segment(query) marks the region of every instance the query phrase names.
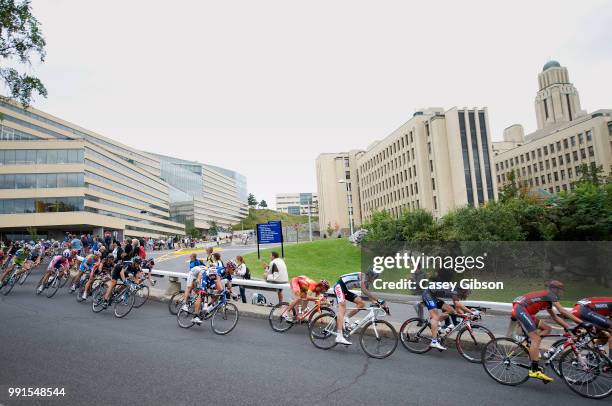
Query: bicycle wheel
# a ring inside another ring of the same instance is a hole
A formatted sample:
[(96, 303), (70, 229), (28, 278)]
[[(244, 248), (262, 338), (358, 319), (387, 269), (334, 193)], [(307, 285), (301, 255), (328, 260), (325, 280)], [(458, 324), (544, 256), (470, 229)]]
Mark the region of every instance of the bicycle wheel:
[(379, 359), (385, 358), (391, 355), (395, 350), (398, 344), (398, 335), (391, 323), (385, 320), (375, 320), (367, 323), (363, 328), (361, 332), (360, 343), (363, 350), (368, 356)]
[(127, 289), (119, 295), (120, 296), (115, 299), (114, 304), (114, 313), (117, 318), (122, 318), (126, 316), (130, 312), (134, 305), (135, 297), (135, 293)]
[(482, 364), (487, 374), (496, 381), (505, 385), (515, 386), (523, 383), (529, 379), (528, 374), (531, 362), (527, 349), (515, 340), (508, 338), (503, 337), (490, 340), (483, 349), (482, 354)]
[(189, 311), (185, 311), (181, 309), (180, 308), (177, 314), (177, 319), (178, 325), (182, 328), (188, 328), (192, 327), (195, 323), (191, 321), (195, 315)]
[(211, 327), (213, 331), (217, 334), (221, 335), (225, 335), (231, 332), (236, 326), (239, 318), (239, 314), (238, 309), (234, 304), (230, 303), (226, 303), (219, 306), (215, 311), (211, 318)]
[[(42, 292), (43, 291), (47, 288), (46, 283), (44, 286), (43, 284), (43, 280), (45, 275), (44, 272), (40, 279), (37, 285), (36, 286), (36, 295), (40, 295)], [(42, 284), (43, 285), (43, 289), (40, 291), (39, 292), (39, 288)]]
[(430, 344), (432, 340), (432, 336), (429, 322), (419, 318), (412, 318), (405, 321), (400, 328), (399, 336), (402, 344), (408, 351), (419, 354), (423, 354), (431, 350)]
[(183, 299), (184, 291), (179, 291), (173, 295), (168, 303), (169, 312), (173, 315), (177, 315), (183, 303)]
[(134, 292), (135, 298), (134, 305), (135, 309), (140, 307), (146, 303), (149, 297), (149, 287), (145, 285), (144, 285)]
[(11, 292), (13, 288), (17, 281), (17, 279), (15, 275), (15, 271), (13, 271), (13, 273), (9, 276), (5, 286), (4, 289), (5, 289), (3, 293), (6, 296)]
[[(560, 355), (562, 355), (562, 353), (558, 354), (558, 355), (556, 360), (550, 360), (549, 364), (555, 373), (558, 377), (562, 378), (559, 366)], [(551, 348), (555, 348), (555, 351), (557, 351), (558, 347), (562, 347), (566, 342), (567, 340), (568, 339), (565, 338), (558, 340), (552, 344)]]
[(82, 283), (77, 290), (76, 301), (78, 302), (82, 302), (85, 300), (82, 296), (85, 291), (85, 289), (86, 283)]
[(47, 285), (48, 285), (46, 294), (47, 298), (52, 298), (57, 292), (60, 286), (61, 282), (59, 278), (58, 278), (56, 274), (53, 274), (53, 275), (49, 277), (54, 279), (49, 283), (48, 281)]
[(456, 336), (456, 347), (459, 353), (468, 361), (474, 363), (482, 363), (482, 351), (487, 342), (495, 338), (494, 334), (487, 328), (481, 325), (473, 324), (468, 330), (467, 326), (460, 330)]
[(331, 307), (323, 306), (320, 308), (320, 312), (314, 312), (309, 316), (308, 323), (309, 327), (312, 323), (312, 322), (317, 315), (321, 314), (326, 313), (330, 314), (335, 315), (335, 312)]
[(23, 285), (27, 279), (30, 274), (32, 270), (31, 268), (27, 270), (29, 271), (24, 272), (19, 279), (19, 285)]
[(574, 392), (586, 398), (595, 399), (602, 399), (612, 395), (612, 360), (603, 354), (591, 348), (587, 347), (574, 351), (570, 348), (563, 353), (559, 361), (559, 369), (562, 377), (567, 386)]
[[(295, 324), (292, 322), (288, 322), (283, 315), (285, 313), (289, 303), (282, 302), (274, 306), (273, 306), (269, 314), (268, 319), (270, 326), (274, 331), (282, 333), (288, 331)], [(296, 320), (296, 313), (295, 308), (291, 310), (291, 316), (293, 320)]]
[(93, 293), (92, 298), (92, 309), (94, 313), (98, 313), (104, 310), (104, 295), (106, 291), (105, 286), (106, 285), (102, 285)]
[(336, 314), (322, 313), (315, 318), (311, 323), (309, 327), (309, 337), (314, 346), (320, 349), (327, 350), (333, 348), (338, 344), (335, 342), (336, 336)]
[(67, 282), (71, 279), (70, 277), (70, 273), (68, 272), (66, 273), (65, 273), (61, 279), (61, 283), (60, 288), (64, 288), (65, 287)]

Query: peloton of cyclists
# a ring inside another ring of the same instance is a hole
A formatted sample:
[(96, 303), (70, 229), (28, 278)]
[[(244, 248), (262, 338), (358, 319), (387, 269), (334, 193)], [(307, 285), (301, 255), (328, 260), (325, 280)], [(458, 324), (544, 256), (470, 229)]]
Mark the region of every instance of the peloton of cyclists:
[(63, 251), (62, 255), (58, 255), (52, 258), (45, 272), (37, 289), (37, 293), (41, 293), (47, 283), (49, 278), (54, 271), (61, 269), (62, 273), (59, 275), (61, 276), (70, 269), (71, 262), (70, 260), (71, 256), (71, 251), (67, 249)]

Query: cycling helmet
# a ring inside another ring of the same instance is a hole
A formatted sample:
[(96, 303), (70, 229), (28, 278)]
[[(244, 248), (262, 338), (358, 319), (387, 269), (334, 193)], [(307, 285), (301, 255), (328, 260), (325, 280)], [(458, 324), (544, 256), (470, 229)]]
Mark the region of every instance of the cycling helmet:
[(72, 250), (71, 251), (71, 256), (76, 256), (78, 255), (78, 251), (74, 249)]
[(135, 265), (136, 264), (140, 265), (142, 263), (142, 259), (139, 257), (134, 257), (132, 261)]
[(234, 262), (230, 261), (228, 261), (225, 265), (225, 267), (227, 271), (231, 271), (236, 269), (236, 264)]
[(66, 250), (68, 249), (64, 250), (62, 254), (64, 256), (62, 257), (68, 258), (72, 255), (71, 254), (70, 250)]
[(94, 251), (93, 255), (96, 256), (100, 257), (101, 256), (101, 252), (99, 251)]
[(564, 289), (564, 284), (561, 282), (557, 280), (550, 280), (546, 283), (546, 287), (550, 289)]
[(322, 286), (323, 290), (324, 291), (325, 291), (329, 290), (330, 286), (329, 282), (327, 280), (323, 279), (318, 283)]

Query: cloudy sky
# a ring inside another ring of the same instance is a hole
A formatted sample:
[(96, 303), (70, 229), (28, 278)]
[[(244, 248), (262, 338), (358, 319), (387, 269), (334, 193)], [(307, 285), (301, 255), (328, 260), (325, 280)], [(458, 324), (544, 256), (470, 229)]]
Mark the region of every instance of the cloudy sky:
[(248, 190), (271, 203), (276, 193), (314, 191), (316, 187), (314, 160), (319, 153), (361, 148), (385, 136), (408, 119), (419, 107), (488, 106), (494, 139), (500, 139), (504, 127), (521, 122), (528, 133), (536, 127), (533, 100), (537, 87), (537, 74), (548, 59), (556, 59), (569, 69), (570, 77), (580, 92), (583, 109), (612, 108), (612, 1), (449, 1), (286, 1), (123, 1), (33, 0), (34, 12), (41, 22), (48, 43), (46, 63), (32, 66), (48, 88), (48, 99), (37, 98), (33, 106), (134, 147), (234, 169), (248, 176)]

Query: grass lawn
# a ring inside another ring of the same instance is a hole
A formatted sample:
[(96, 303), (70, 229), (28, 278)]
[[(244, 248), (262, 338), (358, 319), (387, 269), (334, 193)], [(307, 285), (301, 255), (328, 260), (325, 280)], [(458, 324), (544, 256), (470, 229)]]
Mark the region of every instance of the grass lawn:
[[(332, 285), (343, 273), (355, 272), (360, 269), (360, 249), (354, 246), (345, 238), (340, 239), (336, 238), (286, 245), (285, 248), (285, 260), (290, 278), (299, 275), (306, 275), (313, 279), (328, 279)], [(257, 260), (257, 251), (244, 256), (245, 261), (254, 277), (261, 278), (263, 274), (263, 264)], [(279, 248), (261, 250), (261, 260), (269, 263), (271, 250), (281, 252)]]

